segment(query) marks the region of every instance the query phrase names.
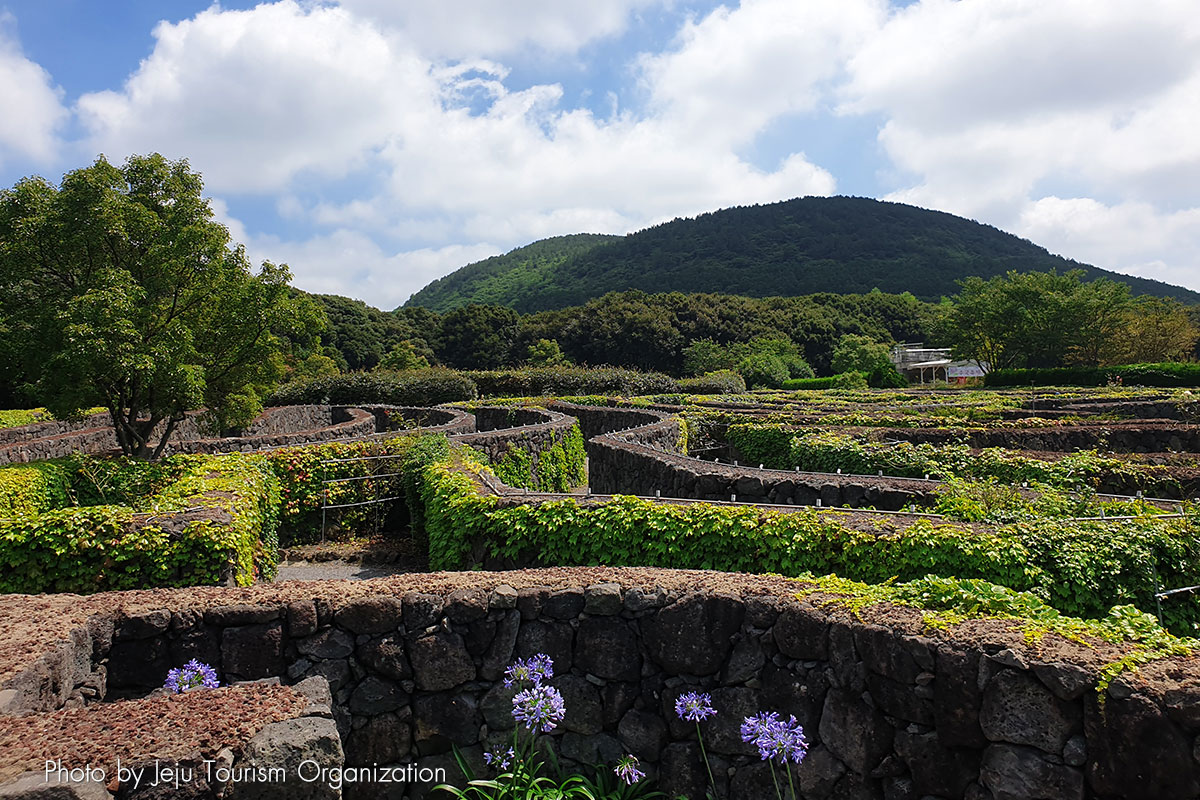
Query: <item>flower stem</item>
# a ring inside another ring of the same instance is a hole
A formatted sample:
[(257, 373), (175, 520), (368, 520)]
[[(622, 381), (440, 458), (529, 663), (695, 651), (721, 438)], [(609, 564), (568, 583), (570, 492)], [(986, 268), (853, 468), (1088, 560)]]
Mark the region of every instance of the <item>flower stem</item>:
[(697, 731), (700, 748), (714, 796), (716, 796), (718, 790), (716, 785), (703, 742), (702, 734), (700, 728), (699, 722), (696, 722)]
[(773, 761), (768, 760), (768, 765), (769, 763), (772, 779), (776, 794), (777, 800), (782, 800), (779, 783), (777, 777)]
[(789, 786), (792, 800), (799, 800), (794, 784), (791, 770), (789, 765), (785, 762), (784, 765), (784, 769), (788, 777)]

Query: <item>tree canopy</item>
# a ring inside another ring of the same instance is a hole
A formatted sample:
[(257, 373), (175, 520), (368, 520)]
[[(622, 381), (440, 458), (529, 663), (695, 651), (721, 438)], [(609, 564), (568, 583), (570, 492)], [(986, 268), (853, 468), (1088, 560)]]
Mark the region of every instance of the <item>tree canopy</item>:
[(34, 176), (0, 192), (0, 319), (4, 319), (4, 346), (46, 407), (60, 417), (97, 405), (109, 409), (122, 451), (140, 457), (157, 456), (188, 411), (208, 407), (212, 426), (222, 429), (247, 422), (261, 409), (259, 400), (280, 377), (289, 341), (309, 339), (321, 325), (319, 310), (290, 291), (288, 267), (265, 262), (254, 272), (241, 246), (233, 243), (202, 194), (202, 181), (185, 160), (170, 161), (158, 155), (131, 157), (119, 168), (101, 156), (93, 165), (69, 172), (58, 187)]
[(1086, 282), (1082, 271), (1071, 271), (1065, 274), (1013, 271), (987, 280), (974, 276), (961, 282), (961, 291), (945, 303), (940, 324), (941, 335), (959, 357), (985, 362), (993, 369), (1012, 367), (1105, 366), (1133, 361), (1159, 361), (1188, 357), (1199, 335), (1184, 306), (1175, 301), (1144, 296), (1132, 297), (1128, 285), (1102, 278)]

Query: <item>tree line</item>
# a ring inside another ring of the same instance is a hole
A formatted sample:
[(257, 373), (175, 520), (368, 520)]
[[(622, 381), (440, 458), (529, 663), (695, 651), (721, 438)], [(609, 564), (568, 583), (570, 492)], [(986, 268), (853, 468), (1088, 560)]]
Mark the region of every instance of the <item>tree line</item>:
[(0, 194), (0, 408), (44, 406), (61, 418), (98, 406), (111, 412), (122, 449), (138, 456), (155, 455), (154, 430), (179, 424), (188, 411), (205, 407), (215, 428), (229, 431), (253, 418), (276, 385), (347, 372), (418, 369), (433, 366), (480, 370), (525, 366), (614, 365), (684, 377), (734, 369), (754, 387), (812, 376), (854, 372), (873, 386), (895, 385), (898, 378), (885, 360), (888, 344), (910, 341), (950, 345), (958, 357), (984, 360), (995, 368), (1110, 364), (1197, 358), (1200, 310), (1172, 300), (1133, 295), (1127, 285), (1102, 278), (1086, 283), (1083, 273), (1030, 272), (964, 280), (958, 293), (935, 305), (906, 292), (759, 297), (707, 293), (615, 291), (574, 307), (523, 314), (503, 305), (469, 304), (441, 314), (418, 306), (386, 312), (346, 297), (308, 294), (291, 287), (288, 267), (265, 262), (255, 268), (214, 215), (199, 176), (186, 163), (155, 155), (131, 157), (119, 168), (102, 157), (54, 185), (41, 178), (26, 178)]

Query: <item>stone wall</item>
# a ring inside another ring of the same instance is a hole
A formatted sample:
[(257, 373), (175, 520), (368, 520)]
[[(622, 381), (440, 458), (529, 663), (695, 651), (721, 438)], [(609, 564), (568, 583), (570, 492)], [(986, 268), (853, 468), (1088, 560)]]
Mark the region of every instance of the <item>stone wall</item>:
[[(332, 408), (328, 406), (292, 406), (270, 410), (253, 425), (247, 428), (247, 435), (223, 438), (191, 439), (173, 437), (165, 450), (166, 454), (197, 453), (248, 452), (271, 448), (334, 440), (364, 437), (374, 434), (377, 428), (376, 416), (368, 410), (353, 408)], [(249, 433), (266, 429), (271, 433)]]
[(923, 506), (933, 505), (935, 483), (891, 478), (881, 479), (869, 476), (843, 476), (756, 469), (703, 461), (679, 452), (681, 433), (679, 418), (661, 411), (582, 406), (559, 402), (551, 407), (577, 417), (586, 437), (589, 460), (589, 485), (593, 493), (647, 495), (657, 490), (662, 497), (788, 505), (820, 505), (828, 507), (872, 507), (882, 510), (898, 510), (910, 505)]
[[(811, 748), (797, 775), (803, 798), (969, 798), (975, 800), (1030, 798), (1192, 798), (1200, 791), (1200, 770), (1192, 754), (1200, 728), (1200, 686), (1189, 681), (1160, 696), (1134, 680), (1118, 678), (1099, 701), (1094, 668), (1053, 658), (1041, 662), (1019, 637), (931, 638), (860, 621), (850, 614), (813, 605), (784, 593), (721, 589), (721, 577), (689, 581), (690, 591), (610, 582), (513, 590), (500, 574), (476, 588), (391, 592), (341, 601), (315, 600), (153, 611), (115, 620), (97, 618), (8, 689), (9, 708), (52, 708), (111, 693), (144, 691), (160, 685), (167, 668), (194, 657), (216, 665), (224, 682), (279, 676), (289, 683), (320, 675), (330, 682), (335, 717), (348, 765), (412, 763), (450, 768), (453, 745), (483, 772), (482, 752), (510, 740), (512, 690), (502, 686), (502, 670), (514, 658), (545, 652), (555, 660), (554, 684), (564, 695), (568, 716), (548, 738), (565, 765), (614, 760), (627, 751), (637, 755), (668, 796), (703, 797), (706, 780), (693, 726), (679, 722), (672, 708), (684, 691), (709, 691), (719, 715), (702, 726), (723, 797), (759, 800), (773, 795), (770, 772), (737, 733), (742, 717), (769, 710), (796, 717), (804, 727)], [(346, 797), (395, 796), (356, 786)], [(14, 688), (37, 702), (13, 706)]]
[[(474, 417), (460, 409), (367, 405), (359, 407), (303, 405), (267, 409), (237, 436), (216, 438), (205, 428), (202, 413), (193, 412), (177, 425), (165, 453), (196, 453), (243, 452), (315, 442), (366, 438), (382, 432), (421, 426), (426, 432), (469, 433), (475, 430)], [(18, 463), (64, 457), (76, 452), (99, 454), (114, 451), (118, 446), (106, 412), (79, 422), (52, 422), (0, 430), (0, 463)], [(156, 430), (155, 436), (162, 434), (164, 422)]]

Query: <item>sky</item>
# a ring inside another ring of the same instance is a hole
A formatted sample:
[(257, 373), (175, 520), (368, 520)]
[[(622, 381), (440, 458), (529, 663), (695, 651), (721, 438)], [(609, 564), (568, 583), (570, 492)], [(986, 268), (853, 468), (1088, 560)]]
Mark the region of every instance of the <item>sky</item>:
[(581, 232), (626, 233), (681, 216), (808, 195), (863, 195), (951, 212), (1015, 233), (1070, 259), (1200, 290), (1200, 19), (1195, 0), (756, 0), (518, 0), (199, 2), (187, 0), (0, 0), (0, 188), (34, 174), (54, 181), (104, 154), (114, 164), (150, 151), (185, 159), (202, 175), (216, 215), (253, 259), (287, 263), (302, 290), (348, 295), (388, 310), (459, 266), (550, 236)]

